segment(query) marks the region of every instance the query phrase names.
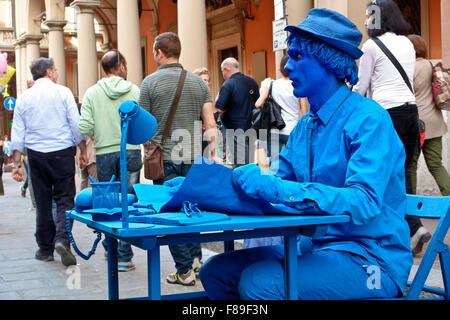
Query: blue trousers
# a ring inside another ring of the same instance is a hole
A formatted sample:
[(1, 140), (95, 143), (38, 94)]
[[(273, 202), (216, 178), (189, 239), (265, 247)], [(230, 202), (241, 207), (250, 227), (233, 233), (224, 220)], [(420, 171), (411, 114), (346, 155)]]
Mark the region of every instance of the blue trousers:
[[(116, 175), (116, 181), (120, 179), (120, 152), (107, 153), (109, 154), (96, 155), (96, 161), (97, 177), (99, 182), (110, 181), (112, 175)], [(127, 192), (134, 194), (133, 184), (136, 184), (140, 182), (140, 171), (142, 167), (142, 159), (140, 150), (126, 150), (127, 162)], [(127, 262), (131, 260), (133, 256), (133, 252), (130, 244), (120, 240), (118, 243), (118, 262)], [(103, 240), (102, 244), (107, 251), (107, 242)]]
[[(324, 250), (313, 253), (308, 253), (298, 256), (298, 297), (302, 300), (316, 300), (330, 299), (337, 300), (348, 299), (391, 298), (399, 295), (400, 291), (394, 281), (377, 266), (370, 263), (362, 257), (345, 251)], [(211, 257), (200, 269), (200, 277), (202, 284), (210, 299), (221, 300), (235, 300), (239, 299), (260, 300), (274, 300), (285, 299), (284, 266), (284, 249), (282, 244), (277, 246), (262, 247), (233, 251)]]

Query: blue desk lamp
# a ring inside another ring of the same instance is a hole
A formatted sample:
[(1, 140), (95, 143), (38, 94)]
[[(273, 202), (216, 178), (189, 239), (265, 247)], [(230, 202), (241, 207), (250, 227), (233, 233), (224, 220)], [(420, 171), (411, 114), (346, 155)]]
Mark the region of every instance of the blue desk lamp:
[(157, 122), (153, 115), (140, 107), (136, 101), (127, 100), (121, 104), (118, 111), (121, 118), (121, 132), (120, 157), (120, 170), (121, 190), (122, 220), (123, 228), (128, 228), (128, 201), (126, 201), (128, 196), (127, 185), (127, 170), (126, 147), (127, 144), (139, 145), (144, 143), (151, 139), (155, 134), (157, 130)]

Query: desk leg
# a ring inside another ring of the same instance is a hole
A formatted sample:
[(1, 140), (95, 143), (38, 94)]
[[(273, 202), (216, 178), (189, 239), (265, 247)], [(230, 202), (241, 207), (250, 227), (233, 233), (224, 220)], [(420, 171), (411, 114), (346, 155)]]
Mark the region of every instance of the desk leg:
[(109, 300), (119, 300), (118, 270), (117, 247), (117, 243), (118, 243), (117, 239), (110, 237), (106, 237), (107, 244), (108, 250), (108, 282)]
[(148, 277), (148, 295), (149, 299), (154, 300), (160, 300), (161, 298), (160, 272), (160, 248), (161, 247), (157, 246), (147, 251), (147, 255)]
[(296, 235), (291, 236), (284, 236), (285, 254), (285, 290), (286, 290), (285, 294), (287, 300), (297, 300), (298, 298), (297, 267), (298, 262), (297, 259), (297, 246)]
[(225, 241), (224, 242), (224, 252), (234, 251), (234, 240), (227, 240)]

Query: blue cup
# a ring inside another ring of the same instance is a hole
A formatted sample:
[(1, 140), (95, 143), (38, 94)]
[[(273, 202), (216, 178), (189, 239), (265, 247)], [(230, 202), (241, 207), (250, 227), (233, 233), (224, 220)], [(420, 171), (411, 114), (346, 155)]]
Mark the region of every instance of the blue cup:
[(128, 128), (127, 143), (135, 145), (143, 144), (149, 140), (155, 135), (157, 128), (157, 122), (154, 116), (139, 106), (137, 102), (129, 100), (122, 102), (119, 108), (119, 113), (123, 122), (125, 116), (128, 120), (129, 126)]

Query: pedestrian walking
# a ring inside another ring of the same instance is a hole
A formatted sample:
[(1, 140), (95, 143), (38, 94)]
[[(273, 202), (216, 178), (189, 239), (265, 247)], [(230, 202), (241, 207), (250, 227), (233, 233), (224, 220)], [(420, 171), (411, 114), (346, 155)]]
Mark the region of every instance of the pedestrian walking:
[[(162, 179), (153, 181), (154, 184), (161, 184), (174, 178), (186, 176), (196, 156), (195, 149), (201, 151), (202, 134), (200, 116), (205, 126), (206, 138), (208, 142), (208, 158), (216, 159), (217, 134), (214, 116), (214, 109), (209, 88), (201, 78), (191, 72), (186, 71), (185, 78), (180, 97), (166, 140), (163, 146), (164, 169), (165, 175)], [(153, 47), (154, 59), (158, 66), (157, 71), (146, 77), (142, 83), (139, 104), (156, 118), (158, 123), (158, 129), (151, 143), (160, 143), (183, 68), (179, 61), (181, 50), (181, 44), (177, 35), (170, 32), (165, 32), (156, 37)], [(186, 285), (194, 285), (196, 280), (195, 272), (201, 265), (202, 254), (200, 242), (180, 245), (168, 245), (175, 264), (176, 272), (166, 278), (167, 283)], [(179, 143), (177, 132), (184, 133), (183, 140)], [(199, 142), (198, 149), (194, 145)], [(196, 122), (199, 127), (196, 132)], [(172, 135), (177, 138), (171, 139)]]
[[(11, 148), (14, 162), (12, 177), (19, 182), (24, 180), (24, 169), (21, 163), (21, 155), (26, 147), (37, 210), (36, 215), (36, 241), (39, 248), (35, 255), (36, 259), (44, 261), (53, 261), (53, 255), (54, 249), (61, 257), (62, 262), (65, 266), (76, 265), (76, 259), (70, 249), (70, 242), (66, 227), (65, 211), (73, 209), (76, 191), (75, 184), (75, 149), (78, 144), (82, 150), (81, 161), (86, 162), (85, 138), (78, 131), (79, 112), (72, 92), (66, 87), (56, 83), (58, 75), (52, 58), (40, 58), (32, 62), (30, 69), (35, 84), (21, 95), (17, 101), (13, 120)], [(57, 211), (55, 223), (52, 214), (52, 199), (56, 202)]]
[[(128, 72), (126, 59), (118, 49), (110, 49), (102, 56), (102, 67), (106, 75), (86, 91), (82, 101), (79, 128), (81, 133), (93, 138), (95, 151), (97, 179), (101, 182), (110, 181), (113, 175), (120, 181), (120, 152), (121, 130), (121, 121), (118, 111), (121, 104), (127, 100), (137, 101), (139, 97), (139, 88), (131, 82), (126, 80)], [(142, 166), (141, 145), (127, 145), (126, 149), (127, 161), (127, 192), (134, 194), (133, 184), (140, 183), (140, 173)], [(136, 266), (132, 261), (133, 251), (130, 244), (123, 241), (118, 242), (118, 270), (123, 272), (134, 270)], [(107, 251), (106, 241), (102, 242)]]
[(240, 63), (233, 57), (228, 57), (221, 64), (222, 75), (225, 81), (221, 88), (215, 104), (216, 110), (219, 112), (223, 126), (223, 130), (222, 134), (224, 138), (226, 147), (225, 147), (229, 160), (232, 161), (232, 166), (236, 167), (253, 162), (254, 154), (253, 146), (256, 141), (256, 135), (245, 132), (251, 127), (252, 112), (255, 107), (255, 103), (259, 97), (259, 90), (258, 85), (254, 79), (240, 72)]

